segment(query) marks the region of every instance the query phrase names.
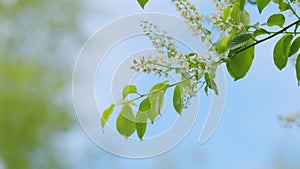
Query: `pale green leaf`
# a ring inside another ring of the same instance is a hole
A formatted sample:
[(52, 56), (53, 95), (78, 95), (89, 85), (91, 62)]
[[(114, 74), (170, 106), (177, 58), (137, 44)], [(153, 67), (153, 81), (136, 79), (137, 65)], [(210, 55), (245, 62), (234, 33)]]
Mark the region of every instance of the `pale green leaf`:
[(132, 85), (128, 85), (124, 87), (122, 93), (123, 99), (127, 97), (128, 95), (133, 93), (137, 93), (137, 89), (136, 86)]
[(206, 84), (206, 88), (204, 90), (208, 96), (208, 88), (213, 90), (217, 96), (218, 94), (218, 89), (216, 83), (213, 79), (209, 74), (210, 73), (205, 73), (204, 79), (205, 79)]
[(140, 6), (144, 9), (145, 5), (147, 4), (149, 0), (137, 0)]
[(250, 25), (250, 15), (245, 9), (241, 14), (241, 22), (245, 25), (247, 26)]
[(149, 94), (149, 96), (148, 97), (151, 105), (149, 113), (149, 118), (152, 123), (153, 123), (159, 114), (161, 114), (161, 110), (163, 105), (164, 99), (164, 90), (161, 91), (156, 89), (155, 91), (158, 91), (153, 94)]
[(152, 124), (153, 124), (156, 118), (158, 117), (159, 113), (158, 113), (156, 108), (157, 106), (156, 102), (152, 102), (154, 103), (151, 103), (151, 107), (150, 107), (148, 116)]
[(243, 34), (236, 36), (229, 40), (228, 44), (227, 45), (227, 49), (234, 49), (238, 47), (244, 46), (247, 42), (248, 44), (248, 41), (252, 39), (252, 34)]
[(135, 118), (131, 108), (130, 105), (126, 104), (122, 107), (121, 112), (117, 118), (116, 127), (118, 131), (118, 132), (126, 138), (130, 137), (134, 132), (136, 128), (135, 125)]
[(285, 23), (285, 16), (282, 14), (272, 14), (274, 15), (270, 16), (267, 22), (268, 26), (276, 26), (283, 27), (283, 26)]
[(273, 51), (273, 56), (275, 64), (276, 65), (278, 69), (282, 70), (287, 64), (288, 59), (291, 45), (291, 41), (293, 38), (293, 36), (291, 35), (286, 35), (282, 37), (276, 44)]
[(231, 11), (231, 16), (236, 23), (240, 23), (241, 19), (241, 13), (240, 6), (240, 2), (236, 1), (233, 5), (232, 12)]
[(225, 8), (224, 11), (224, 20), (227, 20), (230, 16), (231, 8), (229, 6)]
[(220, 53), (224, 53), (227, 49), (227, 45), (232, 36), (233, 35), (229, 35), (229, 36), (222, 38), (218, 43), (217, 41), (216, 48), (217, 52)]
[(258, 9), (259, 11), (259, 13), (261, 13), (265, 7), (269, 4), (271, 0), (256, 0)]
[[(246, 75), (250, 68), (252, 64), (252, 62), (254, 58), (254, 47), (252, 47), (250, 48), (232, 56), (226, 63), (227, 69), (230, 74), (234, 79), (234, 80), (238, 80), (242, 78)], [(254, 41), (252, 40), (250, 40), (247, 45), (250, 45), (254, 43)], [(231, 51), (230, 54), (233, 54), (237, 51)]]
[(175, 88), (173, 98), (173, 106), (176, 111), (179, 115), (181, 115), (183, 108), (183, 98), (182, 89), (181, 85), (177, 85)]
[(188, 73), (184, 73), (186, 74), (181, 74), (181, 77), (182, 83), (181, 83), (183, 87), (187, 87), (187, 88), (191, 87), (191, 82), (189, 78), (190, 78)]
[(114, 104), (111, 104), (109, 108), (106, 109), (103, 113), (101, 118), (101, 122), (102, 128), (104, 128), (113, 111), (115, 106)]
[(295, 54), (299, 51), (300, 47), (300, 36), (296, 38), (293, 42), (291, 46), (290, 53), (289, 51), (289, 56), (291, 56)]

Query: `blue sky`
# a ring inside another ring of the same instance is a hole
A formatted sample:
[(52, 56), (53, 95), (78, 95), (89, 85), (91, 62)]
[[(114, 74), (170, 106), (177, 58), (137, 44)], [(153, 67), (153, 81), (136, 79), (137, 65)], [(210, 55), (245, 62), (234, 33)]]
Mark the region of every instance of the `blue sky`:
[[(272, 169), (276, 163), (284, 163), (291, 166), (300, 166), (298, 158), (300, 154), (300, 136), (299, 134), (300, 128), (293, 127), (288, 129), (282, 127), (277, 119), (278, 115), (285, 115), (300, 111), (300, 90), (297, 85), (293, 63), (290, 63), (285, 70), (279, 71), (274, 65), (272, 56), (273, 48), (278, 38), (273, 39), (256, 47), (255, 59), (251, 69), (245, 78), (236, 82), (226, 73), (227, 81), (227, 98), (223, 117), (218, 128), (212, 137), (203, 145), (198, 144), (198, 138), (207, 114), (210, 98), (201, 93), (201, 110), (195, 125), (190, 133), (184, 141), (172, 150), (164, 154), (154, 158), (135, 160), (118, 157), (107, 152), (98, 147), (93, 143), (82, 133), (79, 139), (81, 146), (92, 150), (91, 156), (94, 160), (90, 165), (78, 167), (81, 168), (103, 168), (110, 169), (127, 168), (136, 169), (141, 168), (148, 169), (172, 168), (176, 169), (184, 168), (197, 169), (195, 168), (212, 169), (226, 168), (237, 169)], [(172, 3), (168, 1), (151, 0), (147, 6), (145, 11), (142, 11), (134, 0), (130, 1), (105, 0), (95, 1), (90, 0), (86, 2), (91, 4), (90, 12), (87, 14), (89, 19), (86, 23), (87, 34), (91, 35), (100, 28), (113, 20), (132, 14), (143, 12), (162, 12), (170, 14), (178, 15), (173, 7)], [(253, 15), (253, 20), (259, 20), (263, 21), (271, 13), (277, 8), (270, 8), (265, 11), (265, 17), (259, 17), (255, 8), (251, 6), (246, 6)], [(194, 1), (203, 13), (208, 14), (212, 9), (212, 5), (204, 1)]]

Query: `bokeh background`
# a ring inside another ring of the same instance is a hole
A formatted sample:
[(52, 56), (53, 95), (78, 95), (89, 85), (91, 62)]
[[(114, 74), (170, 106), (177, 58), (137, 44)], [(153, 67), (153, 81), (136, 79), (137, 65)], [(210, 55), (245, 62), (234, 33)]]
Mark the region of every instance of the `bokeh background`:
[[(202, 145), (198, 144), (198, 136), (205, 120), (207, 110), (203, 108), (192, 131), (183, 142), (169, 152), (154, 158), (136, 160), (117, 157), (101, 149), (92, 142), (82, 130), (74, 112), (71, 93), (72, 73), (77, 56), (85, 42), (94, 32), (113, 20), (132, 14), (143, 12), (160, 12), (178, 15), (170, 1), (151, 0), (144, 11), (140, 8), (135, 0), (128, 1), (110, 0), (63, 0), (57, 1), (37, 0), (0, 0), (0, 169), (98, 169), (103, 168), (108, 169), (137, 168), (151, 169), (170, 168), (174, 169), (191, 168), (217, 169), (221, 168), (242, 169), (300, 169), (300, 128), (294, 125), (287, 128), (283, 126), (277, 116), (284, 116), (300, 111), (300, 90), (297, 85), (293, 62), (281, 73), (273, 64), (272, 50), (277, 38), (257, 47), (255, 61), (247, 77), (235, 83), (227, 74), (227, 100), (223, 118), (216, 132), (208, 142)], [(266, 17), (259, 16), (255, 7), (247, 3), (247, 7), (252, 14), (252, 22), (260, 21), (265, 23), (267, 16), (277, 11), (277, 7), (271, 5), (262, 15)], [(203, 0), (194, 2), (202, 13), (209, 15), (213, 10), (213, 6), (210, 2)], [(200, 93), (203, 107), (209, 104), (209, 98)]]

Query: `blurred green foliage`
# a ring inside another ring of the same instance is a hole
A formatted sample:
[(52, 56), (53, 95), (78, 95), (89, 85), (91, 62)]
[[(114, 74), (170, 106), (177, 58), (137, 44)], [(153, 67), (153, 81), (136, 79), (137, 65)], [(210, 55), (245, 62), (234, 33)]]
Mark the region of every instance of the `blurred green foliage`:
[(66, 168), (67, 164), (56, 157), (56, 153), (53, 147), (53, 140), (55, 140), (56, 133), (67, 132), (74, 123), (74, 117), (71, 112), (70, 95), (66, 89), (69, 89), (71, 73), (71, 66), (81, 44), (82, 33), (79, 22), (80, 12), (83, 6), (76, 0), (46, 1), (48, 0), (0, 0), (0, 169), (2, 169), (1, 162), (5, 169), (32, 169), (39, 168), (48, 169)]
[(71, 119), (66, 111), (66, 108), (56, 96), (64, 81), (61, 77), (52, 75), (57, 74), (52, 68), (29, 61), (20, 61), (2, 57), (0, 64), (0, 75), (1, 79), (0, 84), (0, 112), (1, 116), (0, 121), (0, 146), (1, 158), (8, 169), (25, 168), (58, 168), (52, 166), (56, 162), (51, 160), (52, 153), (50, 148), (53, 132), (57, 132), (59, 130), (66, 130), (71, 123)]

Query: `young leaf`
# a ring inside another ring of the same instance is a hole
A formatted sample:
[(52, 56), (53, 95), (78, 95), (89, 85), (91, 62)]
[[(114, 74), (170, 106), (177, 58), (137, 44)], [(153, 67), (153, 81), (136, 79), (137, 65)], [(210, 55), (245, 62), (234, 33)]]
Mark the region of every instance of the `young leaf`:
[[(227, 69), (230, 74), (234, 79), (235, 81), (240, 79), (244, 77), (246, 75), (250, 68), (252, 64), (252, 62), (254, 58), (254, 47), (252, 47), (250, 48), (232, 56), (226, 63)], [(247, 43), (247, 45), (251, 45), (255, 41), (251, 40)], [(233, 54), (237, 51), (235, 50), (229, 52), (231, 53), (229, 54)]]
[(288, 59), (291, 45), (291, 41), (293, 37), (292, 35), (286, 35), (282, 37), (276, 44), (273, 51), (273, 56), (275, 64), (276, 65), (278, 69), (282, 70), (287, 64)]
[(224, 11), (224, 20), (227, 20), (230, 16), (231, 8), (229, 6), (225, 8)]
[(232, 38), (233, 39), (230, 39), (227, 45), (227, 49), (235, 49), (233, 48), (244, 46), (248, 41), (252, 39), (252, 34), (243, 34)]
[(129, 104), (125, 104), (122, 108), (120, 113), (117, 119), (116, 125), (118, 132), (126, 138), (130, 137), (134, 132), (136, 128), (135, 125), (135, 118), (131, 108)]
[(183, 98), (182, 89), (181, 85), (177, 85), (175, 88), (173, 98), (173, 104), (174, 108), (179, 115), (181, 115), (183, 108)]
[(247, 26), (250, 25), (250, 15), (245, 9), (241, 14), (241, 22), (245, 25)]
[(150, 102), (151, 106), (149, 110), (149, 118), (152, 124), (155, 120), (160, 113), (163, 104), (164, 98), (164, 93), (166, 89), (167, 89), (169, 85), (165, 83), (158, 83), (151, 88), (150, 93), (148, 96), (148, 98)]
[(163, 105), (164, 99), (164, 91), (159, 91), (153, 94), (149, 94), (149, 96), (148, 96), (151, 106), (149, 112), (149, 118), (152, 123), (154, 123), (155, 120), (160, 113), (161, 115), (161, 109)]
[(259, 13), (261, 13), (265, 7), (269, 4), (271, 0), (256, 0), (258, 9), (259, 11)]
[(274, 15), (270, 16), (267, 22), (268, 26), (276, 26), (283, 27), (283, 26), (285, 22), (285, 18), (283, 14), (272, 14)]
[(219, 93), (216, 82), (213, 80), (211, 80), (210, 83), (210, 88), (214, 91), (217, 96)]
[(233, 4), (232, 13), (231, 11), (231, 16), (235, 22), (239, 23), (241, 21), (240, 17), (241, 17), (240, 13), (241, 13), (240, 7), (240, 3), (241, 2), (237, 1)]
[(299, 51), (300, 45), (300, 36), (296, 38), (293, 42), (291, 46), (290, 52), (289, 53), (289, 57), (295, 54)]
[(156, 109), (157, 106), (156, 101), (152, 101), (154, 102), (151, 102), (151, 106), (149, 110), (148, 116), (152, 124), (153, 124), (155, 120), (158, 116), (159, 114)]
[(224, 53), (227, 49), (227, 45), (232, 36), (233, 35), (228, 35), (230, 36), (225, 37), (218, 42), (217, 41), (216, 49), (218, 53)]
[(105, 110), (102, 115), (101, 120), (102, 130), (104, 128), (113, 111), (115, 106), (114, 104), (111, 104), (110, 107)]
[(148, 3), (148, 0), (137, 0), (140, 6), (144, 9), (145, 5)]
[(300, 54), (299, 54), (296, 61), (296, 73), (298, 82), (298, 86), (300, 86)]
[(204, 91), (205, 91), (208, 96), (208, 88), (213, 90), (214, 91), (216, 95), (218, 95), (218, 91), (216, 83), (210, 76), (208, 73), (205, 73), (205, 77), (204, 75), (205, 79), (204, 77), (206, 83), (206, 87)]
[(183, 87), (187, 87), (187, 88), (191, 87), (191, 82), (189, 78), (189, 74), (187, 73), (183, 73), (185, 74), (181, 74), (181, 78), (182, 84)]
[(132, 85), (128, 85), (124, 87), (122, 93), (123, 99), (125, 99), (128, 95), (133, 93), (137, 93), (137, 89), (136, 86)]

